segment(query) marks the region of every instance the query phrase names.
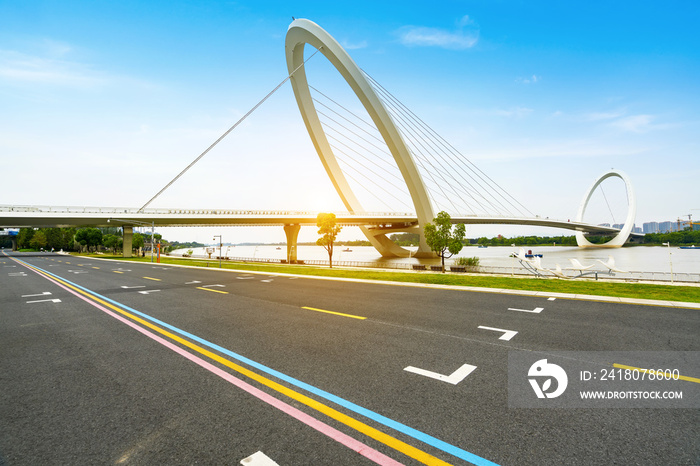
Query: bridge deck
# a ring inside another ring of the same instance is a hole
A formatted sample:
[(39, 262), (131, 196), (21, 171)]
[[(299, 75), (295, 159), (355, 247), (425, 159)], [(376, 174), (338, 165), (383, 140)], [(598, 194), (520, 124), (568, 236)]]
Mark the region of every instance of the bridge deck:
[[(144, 223), (172, 227), (197, 226), (226, 226), (245, 225), (250, 226), (315, 225), (318, 212), (300, 211), (266, 211), (211, 209), (146, 209), (140, 212), (134, 208), (90, 207), (22, 206), (0, 206), (0, 227), (18, 228), (23, 227), (70, 227), (93, 226), (102, 227)], [(539, 217), (527, 218), (472, 216), (454, 216), (451, 222), (469, 224), (497, 224), (524, 225), (559, 228), (599, 235), (611, 235), (620, 232), (615, 228)], [(410, 213), (336, 213), (338, 224), (345, 226), (364, 226), (394, 229), (407, 228), (418, 224), (417, 215)]]

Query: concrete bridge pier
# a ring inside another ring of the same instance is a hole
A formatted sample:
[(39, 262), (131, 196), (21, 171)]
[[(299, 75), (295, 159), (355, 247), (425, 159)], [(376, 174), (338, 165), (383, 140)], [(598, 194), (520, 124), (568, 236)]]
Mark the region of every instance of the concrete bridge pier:
[(133, 226), (123, 225), (123, 257), (128, 258), (132, 257), (133, 231)]
[(298, 234), (300, 230), (300, 224), (284, 224), (284, 229), (286, 237), (287, 249), (287, 263), (297, 263), (297, 244)]

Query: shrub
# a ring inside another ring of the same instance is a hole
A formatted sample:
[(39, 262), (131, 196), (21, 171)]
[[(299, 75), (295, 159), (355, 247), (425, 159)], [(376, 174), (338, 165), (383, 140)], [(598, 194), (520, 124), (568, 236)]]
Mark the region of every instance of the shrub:
[(480, 261), (478, 257), (460, 257), (455, 260), (454, 264), (458, 266), (462, 266), (477, 267), (479, 266), (479, 261)]

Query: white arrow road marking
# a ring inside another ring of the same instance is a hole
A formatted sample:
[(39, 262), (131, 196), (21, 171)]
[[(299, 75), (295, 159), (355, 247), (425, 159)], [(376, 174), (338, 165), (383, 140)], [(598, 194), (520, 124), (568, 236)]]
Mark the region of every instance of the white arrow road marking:
[(467, 364), (465, 364), (450, 375), (445, 375), (411, 366), (406, 367), (404, 370), (452, 384), (455, 385), (459, 383), (478, 367)]
[(187, 285), (192, 284), (199, 284), (203, 282), (199, 281), (195, 280), (195, 281), (188, 282), (184, 283)]
[(20, 296), (23, 298), (30, 297), (44, 296), (53, 294), (50, 292), (44, 292), (37, 294), (24, 295)]
[(512, 308), (508, 308), (508, 310), (524, 312), (533, 313), (540, 313), (545, 308), (537, 307), (533, 310), (528, 310)]
[(547, 299), (549, 300), (547, 301), (553, 301), (557, 299), (555, 297), (551, 297)]
[(269, 283), (273, 281), (273, 279), (266, 279), (264, 280), (260, 280), (260, 281), (265, 283)]
[(28, 275), (24, 272), (19, 272), (17, 273), (10, 273), (7, 275), (11, 276), (15, 276), (24, 277)]
[(67, 271), (76, 274), (83, 274), (88, 273), (87, 271), (79, 270), (69, 270)]
[(219, 284), (213, 284), (211, 285), (203, 285), (202, 288), (215, 287), (225, 287), (225, 285)]
[(240, 464), (248, 466), (280, 466), (276, 462), (271, 459), (266, 455), (260, 451), (258, 451), (252, 455), (240, 461)]
[(38, 300), (28, 301), (25, 303), (34, 303), (49, 302), (58, 303), (62, 301), (59, 299), (47, 299), (45, 300)]
[(139, 285), (137, 286), (121, 286), (122, 289), (130, 289), (141, 288), (145, 288), (145, 285)]
[(147, 295), (151, 293), (153, 293), (161, 291), (162, 290), (145, 290), (143, 291), (138, 291), (138, 293), (142, 294)]
[(252, 279), (255, 277), (251, 276), (238, 276), (235, 278), (240, 279)]
[(517, 331), (513, 331), (502, 329), (483, 326), (480, 326), (477, 328), (482, 329), (489, 330), (499, 332), (503, 332), (504, 334), (498, 338), (500, 340), (510, 341), (518, 332)]

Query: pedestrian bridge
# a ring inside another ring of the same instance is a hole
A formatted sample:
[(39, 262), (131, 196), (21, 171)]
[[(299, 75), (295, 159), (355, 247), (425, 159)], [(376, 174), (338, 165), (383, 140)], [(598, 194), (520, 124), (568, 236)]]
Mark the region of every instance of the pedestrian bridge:
[[(419, 233), (421, 238), (416, 257), (432, 255), (422, 233), (439, 211), (449, 212), (453, 223), (526, 225), (567, 229), (575, 232), (580, 247), (619, 247), (637, 235), (631, 233), (636, 213), (636, 202), (630, 181), (624, 173), (613, 170), (598, 178), (584, 197), (574, 221), (549, 219), (534, 215), (520, 201), (478, 168), (357, 65), (341, 45), (317, 24), (305, 19), (296, 19), (289, 27), (285, 41), (288, 75), (282, 82), (139, 209), (126, 208), (33, 206), (0, 206), (0, 227), (44, 227), (121, 226), (124, 232), (124, 254), (130, 256), (133, 226), (233, 226), (238, 225), (283, 226), (287, 237), (288, 259), (295, 262), (298, 231), (302, 225), (316, 225), (318, 212), (301, 211), (191, 210), (149, 208), (150, 204), (200, 160), (286, 82), (290, 82), (302, 118), (318, 156), (347, 212), (335, 214), (340, 225), (359, 227), (370, 242), (383, 256), (408, 256), (410, 252), (392, 242), (386, 235), (397, 232)], [(622, 230), (582, 222), (593, 191), (608, 177), (617, 177), (623, 180), (627, 189), (628, 213)], [(358, 115), (311, 85), (307, 77), (307, 63), (316, 55), (325, 57), (350, 87), (366, 112), (365, 116)], [(357, 191), (365, 191), (393, 210), (409, 210), (413, 213), (368, 213)], [(614, 239), (603, 245), (592, 245), (584, 235), (614, 235)], [(397, 202), (404, 207), (396, 209), (387, 202)], [(307, 57), (305, 51), (307, 44), (314, 52)]]
[[(287, 256), (290, 261), (296, 261), (296, 246), (298, 233), (301, 226), (316, 226), (318, 212), (304, 211), (265, 211), (210, 209), (165, 209), (151, 208), (143, 209), (110, 207), (20, 206), (0, 205), (0, 227), (26, 228), (53, 227), (124, 227), (125, 255), (129, 254), (133, 226), (190, 227), (235, 226), (283, 226), (287, 237)], [(382, 235), (404, 232), (420, 233), (418, 217), (411, 213), (346, 213), (336, 213), (337, 224), (344, 226), (362, 226), (373, 234)], [(582, 222), (544, 218), (523, 218), (488, 216), (454, 216), (452, 223), (522, 225), (568, 229), (582, 234), (611, 236), (619, 234), (620, 230), (615, 228), (587, 224)]]

